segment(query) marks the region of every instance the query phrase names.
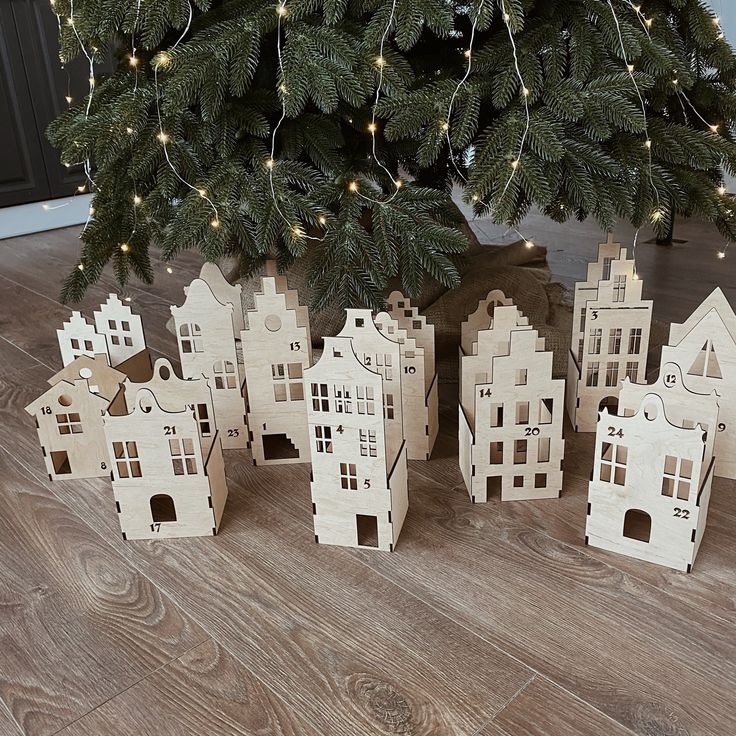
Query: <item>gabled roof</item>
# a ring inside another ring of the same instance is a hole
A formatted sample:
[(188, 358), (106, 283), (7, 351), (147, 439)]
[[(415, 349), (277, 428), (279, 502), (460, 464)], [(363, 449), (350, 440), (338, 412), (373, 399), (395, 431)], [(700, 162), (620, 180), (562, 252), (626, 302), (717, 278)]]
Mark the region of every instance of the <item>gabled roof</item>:
[[(49, 379), (48, 382), (52, 387), (61, 381), (73, 382), (81, 378), (87, 380), (91, 391), (101, 396), (109, 401), (113, 399), (120, 386), (126, 379), (126, 374), (108, 365), (106, 354), (96, 354), (94, 358), (84, 355), (78, 357)], [(98, 389), (93, 391), (94, 386)]]
[[(35, 400), (25, 407), (25, 411), (31, 416), (35, 416), (41, 408), (57, 400), (59, 396), (66, 394), (72, 394), (83, 391), (89, 395), (91, 402), (99, 404), (101, 411), (110, 403), (107, 399), (89, 391), (87, 380), (80, 379), (73, 382), (62, 380), (53, 385)], [(59, 404), (59, 412), (63, 412), (63, 407)], [(54, 407), (54, 413), (56, 413), (56, 407)]]
[(676, 346), (702, 322), (704, 318), (712, 312), (720, 319), (732, 340), (736, 345), (736, 316), (727, 298), (720, 288), (716, 287), (711, 293), (693, 312), (684, 323), (672, 323), (668, 342), (669, 346)]

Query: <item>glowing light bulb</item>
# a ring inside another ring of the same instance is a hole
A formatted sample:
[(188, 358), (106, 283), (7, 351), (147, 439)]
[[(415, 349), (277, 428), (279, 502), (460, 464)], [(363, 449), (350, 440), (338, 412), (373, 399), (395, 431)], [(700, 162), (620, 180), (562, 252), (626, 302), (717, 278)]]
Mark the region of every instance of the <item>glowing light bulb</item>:
[(368, 131), (373, 134), (376, 132), (377, 128), (376, 124), (374, 123), (370, 123), (368, 126)]
[(627, 69), (629, 73), (633, 73), (633, 72), (635, 68), (633, 64), (627, 64)]
[(69, 17), (66, 22), (68, 26), (73, 27), (74, 27), (74, 22), (73, 18)]
[(530, 93), (530, 91), (528, 88), (524, 87), (522, 89), (522, 94), (526, 97), (528, 97)]
[(653, 222), (657, 222), (662, 219), (663, 215), (662, 211), (658, 209), (659, 210), (655, 210), (652, 214), (652, 220)]
[(295, 237), (300, 238), (304, 236), (304, 233), (300, 225), (296, 224), (291, 227), (291, 231), (294, 236)]
[(403, 182), (399, 179), (398, 179), (394, 181), (394, 183), (397, 189), (401, 188), (403, 186)]
[(212, 219), (210, 223), (211, 227), (215, 229), (219, 228), (220, 224), (220, 220), (216, 217)]
[(73, 99), (72, 98), (71, 96), (66, 96), (65, 99), (67, 103), (68, 104), (72, 104)]
[(470, 49), (466, 49), (464, 52), (464, 56), (469, 59), (471, 58), (472, 53)]
[(130, 248), (130, 245), (127, 243), (122, 243), (120, 247), (120, 250), (125, 253), (129, 252)]
[(449, 130), (449, 123), (445, 121), (441, 123), (441, 130), (446, 132), (447, 131)]
[(133, 198), (134, 205), (140, 205), (142, 201), (142, 199), (139, 195), (135, 194)]
[(653, 23), (653, 19), (651, 18), (646, 18), (644, 21), (644, 22), (647, 27), (647, 28), (651, 28), (651, 27)]
[(134, 131), (132, 127), (126, 127), (126, 132), (128, 135), (132, 135), (134, 132)]
[(384, 67), (386, 63), (386, 62), (385, 58), (381, 55), (379, 55), (376, 59), (376, 65), (379, 67)]
[(81, 262), (77, 267), (78, 270), (82, 271), (84, 270), (84, 266)]
[(358, 183), (355, 181), (351, 181), (348, 186), (349, 190), (353, 192), (357, 192), (358, 190)]
[(153, 61), (155, 66), (160, 67), (164, 67), (168, 66), (172, 62), (172, 58), (171, 54), (165, 51), (162, 51), (154, 56)]
[(319, 224), (321, 225), (325, 225), (326, 223), (326, 219), (324, 216), (320, 216), (318, 219)]
[(92, 206), (90, 206), (89, 211), (89, 215), (92, 216), (94, 215), (95, 211), (94, 207)]
[(672, 84), (676, 86), (678, 84), (678, 80), (679, 79), (675, 78), (672, 80)]
[(205, 189), (203, 188), (201, 188), (197, 190), (200, 197), (205, 198), (207, 195), (207, 193)]
[(80, 185), (77, 187), (77, 191), (80, 193), (84, 193), (86, 188), (87, 187), (83, 184), (84, 185)]
[(276, 12), (279, 16), (283, 17), (287, 15), (287, 9), (285, 5), (283, 4), (279, 4), (281, 5), (277, 6)]
[(718, 258), (720, 259), (724, 259), (726, 255), (725, 251), (719, 251), (717, 255)]
[(287, 89), (286, 85), (282, 83), (283, 84), (280, 84), (278, 88), (281, 93), (285, 94), (287, 93)]
[(638, 14), (641, 12), (641, 6), (639, 5), (635, 6), (633, 6), (634, 11)]
[(129, 303), (130, 302), (132, 301), (132, 297), (128, 295), (124, 297), (124, 301)]
[(129, 61), (129, 65), (132, 67), (137, 67), (139, 63), (139, 58), (135, 55), (134, 54), (130, 56)]
[(516, 170), (518, 167), (520, 163), (521, 162), (517, 159), (513, 161), (512, 160), (511, 165), (512, 169)]
[(719, 126), (715, 124), (711, 125), (710, 124), (709, 128), (713, 133), (717, 133), (719, 129)]
[(723, 195), (725, 195), (726, 191), (726, 190), (725, 186), (720, 185), (717, 189), (718, 194), (722, 196)]
[(165, 144), (169, 142), (170, 138), (167, 134), (162, 131), (160, 131), (157, 135), (158, 140), (162, 143)]
[(652, 141), (648, 139), (647, 139), (644, 144), (647, 149), (651, 149), (652, 145)]
[(473, 194), (471, 198), (472, 200), (472, 201), (476, 202), (479, 201), (479, 197), (477, 194)]
[(525, 240), (525, 245), (527, 248), (531, 248), (535, 245), (533, 241), (529, 240)]
[(272, 170), (274, 167), (274, 163), (275, 163), (273, 159), (268, 159), (265, 164), (266, 168), (270, 170)]
[(508, 23), (510, 20), (510, 14), (507, 12), (506, 11), (503, 15), (503, 19), (505, 23)]
[(173, 270), (170, 266), (166, 268), (166, 272), (169, 274), (172, 274), (173, 272)]

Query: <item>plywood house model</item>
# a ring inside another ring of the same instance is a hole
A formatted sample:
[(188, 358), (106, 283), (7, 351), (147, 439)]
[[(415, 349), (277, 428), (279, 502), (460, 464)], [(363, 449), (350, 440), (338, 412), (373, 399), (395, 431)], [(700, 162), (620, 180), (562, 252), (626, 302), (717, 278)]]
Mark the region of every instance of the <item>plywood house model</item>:
[(167, 412), (194, 411), (198, 426), (203, 453), (207, 455), (217, 432), (212, 395), (209, 380), (203, 377), (184, 379), (178, 376), (171, 363), (165, 358), (159, 358), (154, 365), (151, 378), (144, 382), (127, 382), (121, 386), (120, 390), (113, 400), (108, 410), (110, 414), (117, 415), (127, 414), (141, 389), (147, 389), (154, 395), (158, 405)]
[(308, 462), (310, 457), (307, 413), (304, 389), (304, 370), (312, 364), (311, 338), (307, 306), (299, 306), (297, 291), (288, 289), (285, 277), (278, 276), (264, 276), (261, 281), (261, 290), (254, 295), (255, 308), (247, 311), (247, 329), (241, 332), (246, 384), (249, 388), (248, 421), (254, 464), (261, 465)]
[(715, 442), (715, 476), (736, 479), (736, 315), (721, 289), (716, 288), (683, 324), (671, 323), (668, 345), (662, 347), (662, 363), (668, 361), (676, 363), (682, 369), (687, 385), (695, 391), (707, 394), (714, 390), (719, 394), (719, 424)]
[[(429, 459), (438, 433), (438, 383), (435, 366), (434, 325), (428, 322), (401, 292), (393, 291), (388, 298), (388, 314), (406, 334), (406, 339), (402, 339), (401, 364), (404, 434), (407, 445), (407, 455), (409, 459)], [(389, 338), (388, 325), (383, 331)], [(380, 324), (379, 314), (375, 323)]]
[(163, 411), (150, 390), (141, 388), (132, 402), (129, 414), (105, 416), (104, 430), (112, 465), (111, 477), (121, 530), (125, 539), (150, 539), (213, 535), (217, 533), (227, 497), (223, 460), (219, 436), (212, 440), (208, 454), (204, 452), (200, 439), (200, 428), (196, 415), (191, 409), (175, 412)]
[(91, 324), (77, 311), (73, 311), (69, 321), (63, 323), (62, 328), (56, 331), (63, 365), (66, 366), (80, 356), (85, 355), (91, 358), (100, 354), (106, 355), (109, 363), (109, 355), (106, 337), (96, 331), (95, 326)]
[(521, 500), (559, 497), (562, 486), (564, 380), (552, 378), (553, 354), (545, 350), (545, 342), (516, 307), (499, 291), (490, 294), (464, 324), (463, 341), (470, 353), (461, 348), (461, 401), (459, 409), (459, 451), (461, 471), (472, 502), (485, 502), (491, 498), (502, 500)]
[(34, 417), (49, 479), (76, 479), (106, 476), (111, 472), (103, 430), (103, 414), (109, 405), (110, 401), (126, 378), (125, 374), (107, 365), (107, 355), (101, 354), (93, 358), (80, 356), (49, 380), (51, 387), (41, 396), (26, 407), (26, 411)]
[[(689, 572), (697, 554), (705, 529), (715, 462), (713, 453), (718, 413), (716, 393), (705, 396), (690, 392), (683, 386), (681, 373), (671, 364), (666, 366), (658, 382), (651, 386), (634, 386), (625, 381), (621, 393), (626, 415), (614, 416), (603, 408), (597, 427), (593, 475), (589, 487), (586, 544)], [(702, 418), (702, 422), (682, 421), (684, 416)], [(635, 410), (631, 408), (642, 393), (641, 401)]]
[(242, 299), (242, 284), (229, 284), (219, 266), (211, 262), (207, 262), (202, 265), (199, 278), (207, 283), (215, 297), (223, 304), (231, 304), (233, 308), (233, 320), (234, 336), (238, 341), (241, 332), (245, 327)]
[(634, 261), (627, 258), (627, 250), (614, 241), (610, 232), (606, 243), (600, 244), (597, 261), (588, 265), (587, 280), (575, 284), (572, 340), (568, 363), (567, 398), (567, 410), (575, 431), (592, 432), (596, 430), (599, 409), (606, 407), (615, 413), (621, 380), (625, 377), (634, 382), (645, 379), (652, 310), (652, 301), (642, 299), (642, 282), (636, 274)]
[(248, 444), (245, 413), (243, 366), (238, 362), (234, 336), (233, 305), (220, 302), (204, 280), (197, 278), (185, 290), (186, 298), (182, 307), (171, 307), (178, 343), (183, 378), (199, 379), (204, 375), (209, 381), (212, 391), (215, 420), (224, 449), (246, 448)]
[[(400, 406), (400, 394), (395, 395), (396, 402), (391, 406), (385, 403), (387, 381), (379, 371), (387, 365), (374, 366), (375, 350), (370, 350), (371, 368), (367, 367), (356, 352), (350, 337), (325, 337), (323, 354), (317, 364), (305, 370), (305, 381), (309, 388), (308, 416), (312, 464), (311, 491), (316, 542), (393, 551), (403, 524), (408, 505), (406, 444), (402, 441), (394, 442), (388, 437), (396, 420), (390, 409)], [(391, 355), (392, 361), (388, 368), (398, 369), (398, 345), (381, 336), (381, 340), (396, 347), (380, 356)], [(348, 319), (372, 322), (370, 313), (365, 310), (348, 310)]]
[(146, 348), (141, 317), (133, 313), (128, 305), (122, 303), (115, 294), (110, 294), (106, 302), (98, 310), (93, 313), (97, 333), (105, 337), (110, 364), (116, 366), (135, 356)]

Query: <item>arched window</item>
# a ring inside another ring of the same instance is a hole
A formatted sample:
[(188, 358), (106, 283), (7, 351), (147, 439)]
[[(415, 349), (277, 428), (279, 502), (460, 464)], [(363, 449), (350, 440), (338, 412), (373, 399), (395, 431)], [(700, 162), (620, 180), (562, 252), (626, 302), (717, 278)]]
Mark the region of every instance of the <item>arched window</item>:
[(216, 361), (213, 367), (213, 371), (215, 379), (215, 389), (221, 389), (227, 388), (230, 389), (237, 388), (237, 379), (235, 365), (230, 361)]
[(623, 529), (623, 536), (629, 538), (638, 540), (644, 542), (649, 542), (651, 533), (651, 516), (647, 513), (638, 509), (629, 509), (625, 515)]
[(174, 502), (171, 496), (164, 494), (156, 494), (150, 500), (150, 504), (152, 520), (155, 523), (176, 521), (177, 519)]
[(182, 353), (200, 353), (204, 351), (201, 334), (201, 329), (199, 325), (195, 323), (183, 323), (179, 329), (179, 336), (181, 349)]

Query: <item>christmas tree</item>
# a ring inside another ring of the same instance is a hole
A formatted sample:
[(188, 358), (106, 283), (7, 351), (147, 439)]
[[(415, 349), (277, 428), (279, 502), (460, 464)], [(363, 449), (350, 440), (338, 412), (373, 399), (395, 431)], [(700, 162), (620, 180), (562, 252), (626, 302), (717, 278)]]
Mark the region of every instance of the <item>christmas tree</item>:
[[(646, 0), (641, 6), (622, 0), (182, 0), (50, 0), (60, 20), (61, 60), (85, 54), (90, 64), (90, 92), (53, 123), (48, 134), (68, 165), (83, 163), (93, 197), (79, 264), (65, 283), (63, 299), (76, 300), (111, 260), (121, 284), (134, 275), (149, 282), (153, 276), (149, 248), (159, 247), (165, 260), (190, 247), (210, 260), (235, 255), (242, 276), (252, 272), (270, 255), (285, 269), (295, 258), (308, 257), (317, 308), (332, 303), (380, 305), (388, 278), (398, 277), (412, 296), (420, 290), (426, 274), (447, 285), (458, 284), (457, 258), (468, 243), (450, 193), (457, 185), (479, 213), (516, 227), (533, 205), (556, 221), (593, 216), (607, 229), (619, 218), (666, 233), (675, 214), (696, 215), (716, 223), (727, 242), (733, 239), (736, 223), (721, 173), (735, 169), (736, 58), (712, 12), (699, 0)], [(116, 60), (111, 74), (98, 76), (96, 67), (110, 55)]]

